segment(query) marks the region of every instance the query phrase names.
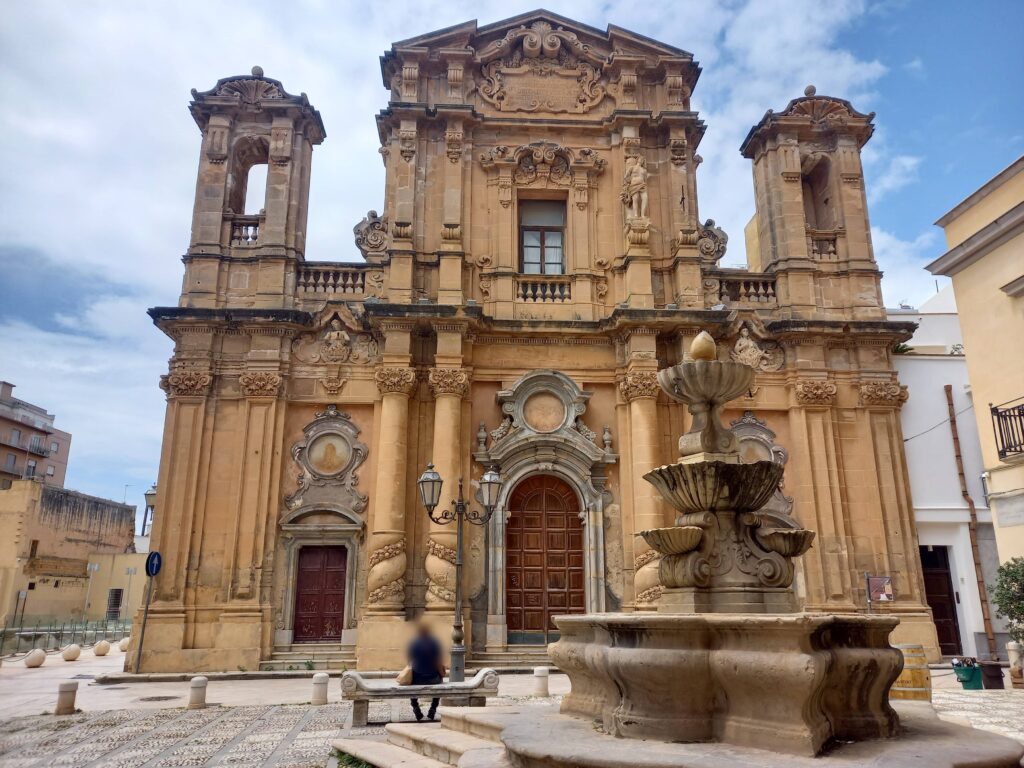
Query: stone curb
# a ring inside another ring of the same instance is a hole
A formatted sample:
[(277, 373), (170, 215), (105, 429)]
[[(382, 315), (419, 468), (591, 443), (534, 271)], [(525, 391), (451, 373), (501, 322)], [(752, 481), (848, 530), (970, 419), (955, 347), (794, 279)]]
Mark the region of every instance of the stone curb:
[[(346, 670), (286, 670), (282, 671), (222, 672), (201, 672), (209, 681), (262, 680), (312, 678), (317, 672), (325, 672), (332, 678), (340, 678)], [(190, 681), (197, 673), (191, 673), (111, 673), (96, 676), (93, 682), (100, 685), (154, 682), (177, 682)], [(369, 679), (380, 679), (397, 677), (398, 671), (360, 671), (361, 677)], [(512, 674), (533, 674), (534, 667), (524, 667), (497, 670), (499, 675)], [(466, 669), (466, 675), (475, 674), (476, 670)], [(559, 674), (560, 670), (550, 666), (552, 673)]]

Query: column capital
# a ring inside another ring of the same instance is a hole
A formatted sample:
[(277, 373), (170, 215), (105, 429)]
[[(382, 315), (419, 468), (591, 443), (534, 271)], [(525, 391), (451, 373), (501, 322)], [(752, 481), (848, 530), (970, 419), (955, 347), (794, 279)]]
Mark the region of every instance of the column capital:
[(433, 368), (429, 370), (428, 381), (435, 397), (448, 394), (453, 394), (462, 397), (468, 392), (470, 377), (468, 370), (461, 368)]
[(417, 379), (415, 370), (411, 368), (399, 367), (381, 367), (376, 369), (374, 377), (378, 389), (382, 394), (397, 393), (411, 395), (415, 388)]
[(798, 379), (795, 384), (796, 399), (799, 404), (806, 405), (821, 405), (828, 406), (834, 403), (838, 389), (837, 385), (832, 381), (815, 379)]
[(171, 397), (185, 396), (200, 397), (205, 397), (208, 393), (214, 377), (209, 371), (194, 369), (173, 370), (168, 374), (161, 376), (159, 386)]
[(656, 371), (634, 371), (626, 374), (619, 381), (619, 389), (624, 398), (629, 402), (643, 398), (656, 399), (661, 390)]

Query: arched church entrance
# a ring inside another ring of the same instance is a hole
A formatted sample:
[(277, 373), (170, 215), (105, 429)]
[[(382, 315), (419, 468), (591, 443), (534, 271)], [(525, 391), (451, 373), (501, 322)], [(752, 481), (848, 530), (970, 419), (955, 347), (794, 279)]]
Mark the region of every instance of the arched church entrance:
[(541, 475), (526, 478), (513, 490), (508, 503), (509, 516), (506, 526), (506, 605), (509, 644), (543, 644), (557, 639), (558, 633), (552, 617), (569, 613), (584, 613), (586, 609), (583, 528), (578, 497), (568, 483), (554, 476)]

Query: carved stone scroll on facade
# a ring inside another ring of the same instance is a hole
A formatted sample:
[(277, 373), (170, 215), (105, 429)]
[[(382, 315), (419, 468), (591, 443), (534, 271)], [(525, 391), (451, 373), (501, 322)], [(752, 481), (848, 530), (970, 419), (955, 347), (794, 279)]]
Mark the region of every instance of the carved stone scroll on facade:
[(657, 377), (657, 373), (653, 371), (635, 371), (626, 374), (619, 382), (620, 391), (625, 399), (629, 401), (640, 398), (656, 398), (661, 390)]
[(277, 372), (256, 370), (254, 371), (244, 371), (239, 377), (239, 384), (242, 391), (247, 397), (273, 397), (278, 394), (283, 379)]
[(427, 556), (425, 562), (425, 568), (427, 575), (427, 588), (426, 601), (428, 605), (454, 604), (455, 569), (456, 551), (433, 539), (429, 539), (427, 543)]
[(696, 243), (698, 251), (702, 260), (709, 265), (717, 263), (726, 253), (728, 240), (728, 236), (721, 228), (717, 227), (714, 219), (709, 219), (698, 229)]
[(561, 27), (553, 28), (547, 21), (536, 21), (529, 28), (522, 26), (511, 30), (501, 39), (491, 43), (480, 51), (477, 57), (483, 82), (478, 85), (478, 93), (485, 102), (499, 111), (552, 112), (586, 113), (600, 103), (608, 93), (602, 68), (607, 54), (597, 52), (579, 40), (577, 36)]
[(838, 389), (835, 383), (827, 380), (801, 379), (796, 382), (795, 391), (797, 402), (803, 405), (830, 405), (834, 403)]
[(329, 404), (324, 411), (316, 413), (314, 420), (304, 428), (304, 438), (293, 445), (292, 456), (299, 468), (298, 489), (284, 500), (289, 509), (320, 507), (352, 513), (361, 513), (367, 505), (367, 496), (357, 491), (358, 477), (356, 471), (366, 458), (368, 449), (366, 445), (358, 440), (359, 430), (348, 415)]
[(470, 379), (469, 374), (465, 369), (457, 368), (431, 368), (428, 375), (428, 383), (435, 397), (446, 394), (453, 394), (463, 398), (468, 390)]
[(209, 391), (213, 378), (209, 372), (197, 370), (185, 369), (172, 371), (168, 374), (161, 377), (160, 386), (170, 397), (191, 396), (205, 396)]
[(369, 569), (367, 577), (367, 602), (383, 607), (404, 605), (404, 595), (406, 583), (404, 577), (407, 565), (406, 542), (404, 537), (381, 546), (371, 552), (369, 558)]
[(400, 393), (408, 395), (414, 391), (417, 381), (416, 370), (409, 368), (382, 367), (376, 370), (374, 376), (375, 382), (379, 391), (383, 394), (392, 393)]
[(868, 382), (860, 385), (859, 392), (860, 405), (901, 407), (908, 399), (908, 389), (906, 385), (901, 385), (897, 382)]
[(379, 217), (375, 210), (370, 210), (367, 214), (353, 229), (355, 244), (365, 258), (371, 255), (385, 255), (388, 246), (387, 225), (387, 217)]

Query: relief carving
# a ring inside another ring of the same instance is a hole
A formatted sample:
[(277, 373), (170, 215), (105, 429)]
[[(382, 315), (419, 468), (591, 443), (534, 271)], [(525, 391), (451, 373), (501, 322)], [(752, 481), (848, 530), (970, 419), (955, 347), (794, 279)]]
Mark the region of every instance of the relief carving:
[(416, 386), (417, 379), (415, 370), (410, 368), (389, 368), (379, 368), (375, 371), (374, 378), (379, 391), (383, 394), (392, 393), (411, 394)]
[(367, 214), (353, 229), (355, 244), (365, 258), (371, 254), (384, 254), (387, 249), (387, 218), (378, 216), (376, 211), (370, 210)]
[(278, 394), (282, 379), (278, 373), (269, 371), (244, 371), (239, 378), (239, 384), (244, 394), (249, 397), (272, 397)]
[(160, 377), (160, 387), (170, 396), (205, 396), (208, 392), (213, 379), (209, 372), (196, 370), (185, 369), (175, 371)]
[(834, 402), (837, 392), (837, 385), (831, 381), (803, 379), (797, 381), (795, 387), (796, 398), (798, 403), (806, 405), (830, 405)]
[(476, 89), (483, 100), (499, 111), (552, 112), (586, 113), (600, 103), (607, 94), (603, 73), (603, 64), (606, 57), (580, 41), (577, 36), (561, 27), (554, 28), (546, 21), (536, 21), (529, 29), (524, 26), (509, 31), (504, 38), (488, 45), (478, 55), (483, 81)]
[(309, 333), (300, 335), (293, 343), (292, 352), (297, 361), (308, 363), (323, 363), (361, 365), (368, 365), (376, 363), (380, 356), (378, 341), (370, 334), (356, 331), (353, 326), (359, 324), (350, 312), (339, 311), (332, 316), (325, 329), (318, 334)]
[(892, 406), (899, 407), (908, 400), (908, 387), (897, 382), (869, 382), (859, 385), (860, 405)]
[(469, 374), (465, 369), (457, 368), (431, 368), (428, 375), (428, 383), (432, 390), (435, 397), (446, 394), (452, 394), (464, 397), (469, 388)]
[(653, 371), (636, 371), (627, 374), (619, 381), (620, 392), (627, 401), (643, 398), (656, 398), (661, 390), (657, 377), (657, 373)]
[(367, 580), (367, 602), (401, 606), (404, 602), (404, 595), (406, 583), (404, 578), (407, 562), (405, 537), (376, 548), (370, 553)]
[(751, 337), (750, 330), (745, 326), (740, 329), (740, 335), (730, 353), (731, 360), (745, 364), (758, 371), (771, 372), (780, 370), (784, 363), (784, 356), (780, 347), (773, 342), (766, 342), (764, 348)]
[(427, 556), (425, 560), (425, 569), (427, 573), (427, 588), (426, 601), (428, 605), (450, 604), (454, 602), (455, 566), (456, 554), (455, 550), (432, 538), (427, 541)]
[(728, 237), (724, 230), (718, 227), (713, 219), (707, 219), (703, 226), (698, 229), (696, 242), (698, 251), (702, 259), (711, 264), (718, 262), (726, 253)]
[(298, 486), (295, 492), (284, 499), (288, 509), (328, 502), (358, 513), (364, 511), (368, 498), (357, 490), (358, 478), (356, 470), (366, 460), (368, 447), (357, 439), (359, 431), (348, 414), (339, 411), (335, 405), (328, 405), (324, 411), (316, 413), (313, 421), (304, 428), (304, 437), (292, 446), (292, 459), (299, 465)]

